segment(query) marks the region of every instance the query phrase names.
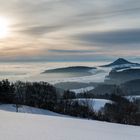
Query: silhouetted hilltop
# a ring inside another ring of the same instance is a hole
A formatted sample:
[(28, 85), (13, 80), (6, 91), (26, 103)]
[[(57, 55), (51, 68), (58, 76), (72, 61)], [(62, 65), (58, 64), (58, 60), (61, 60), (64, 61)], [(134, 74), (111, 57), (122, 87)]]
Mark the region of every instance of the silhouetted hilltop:
[(89, 70), (96, 69), (95, 67), (91, 67), (81, 66), (74, 66), (70, 67), (60, 68), (55, 69), (47, 70), (42, 73), (64, 73), (62, 72), (66, 73), (79, 72), (88, 72)]
[(126, 60), (122, 58), (120, 58), (118, 59), (112, 63), (111, 63), (107, 65), (103, 65), (102, 67), (107, 67), (120, 66), (122, 67), (135, 66), (133, 65), (138, 66), (136, 65), (140, 66), (140, 64), (136, 63), (133, 63)]

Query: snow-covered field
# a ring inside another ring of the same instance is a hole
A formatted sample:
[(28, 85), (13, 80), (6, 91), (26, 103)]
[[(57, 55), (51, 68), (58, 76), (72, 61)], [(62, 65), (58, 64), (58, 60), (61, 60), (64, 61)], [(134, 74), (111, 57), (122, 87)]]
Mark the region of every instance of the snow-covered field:
[[(18, 112), (23, 113), (36, 114), (47, 115), (56, 116), (60, 116), (60, 114), (54, 113), (54, 112), (42, 109), (40, 109), (36, 108), (23, 105), (22, 105), (18, 107)], [(12, 104), (1, 104), (0, 107), (0, 111), (3, 111), (16, 112), (16, 105)]]
[(128, 67), (130, 68), (125, 68), (118, 70), (115, 71), (120, 72), (121, 72), (125, 70), (134, 69), (140, 69), (140, 67)]
[(77, 100), (82, 104), (86, 103), (87, 102), (90, 107), (95, 111), (98, 112), (100, 110), (104, 107), (106, 103), (112, 103), (112, 101), (104, 99), (87, 99), (82, 98), (78, 99), (75, 100)]
[(140, 100), (140, 95), (133, 95), (129, 96), (126, 96), (124, 97), (131, 101), (136, 100)]
[(139, 66), (136, 64), (120, 64), (122, 65), (118, 65), (112, 66), (113, 70), (115, 68), (121, 68), (124, 69), (122, 68), (127, 69), (127, 67), (134, 68), (140, 68), (140, 66)]
[(39, 115), (29, 114), (25, 113), (21, 113), (9, 112), (0, 110), (0, 139), (3, 140), (139, 140), (140, 136), (140, 127), (136, 126), (131, 126), (118, 124), (114, 124), (105, 122), (96, 121), (80, 119), (61, 117), (57, 116)]
[(88, 86), (88, 87), (77, 89), (71, 89), (70, 91), (77, 93), (75, 94), (82, 93), (93, 90), (95, 88), (92, 86)]

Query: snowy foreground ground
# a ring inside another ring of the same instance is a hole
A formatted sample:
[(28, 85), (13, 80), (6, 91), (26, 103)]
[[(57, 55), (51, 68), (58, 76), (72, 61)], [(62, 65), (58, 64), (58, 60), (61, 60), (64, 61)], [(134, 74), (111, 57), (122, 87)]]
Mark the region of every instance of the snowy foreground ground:
[[(136, 126), (129, 126), (125, 125), (108, 123), (104, 122), (94, 121), (90, 120), (78, 119), (67, 117), (58, 116), (58, 114), (43, 110), (39, 111), (39, 109), (32, 108), (25, 106), (24, 109), (23, 113), (17, 113), (13, 111), (14, 107), (10, 105), (0, 105), (0, 139), (3, 140), (139, 140), (140, 138), (140, 127)], [(27, 114), (26, 111), (30, 113), (34, 112), (35, 113), (40, 112), (37, 114)], [(42, 114), (40, 113), (44, 114), (46, 115), (40, 115)]]

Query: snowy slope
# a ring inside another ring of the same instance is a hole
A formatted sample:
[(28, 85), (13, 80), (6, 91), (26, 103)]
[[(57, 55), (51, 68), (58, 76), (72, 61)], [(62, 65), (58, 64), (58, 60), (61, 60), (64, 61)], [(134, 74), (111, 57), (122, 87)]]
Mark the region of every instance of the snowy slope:
[(124, 97), (131, 101), (138, 100), (140, 100), (140, 95), (133, 95), (129, 96), (126, 96)]
[(60, 117), (53, 116), (37, 115), (18, 113), (12, 112), (8, 112), (0, 111), (0, 139), (3, 140), (139, 140), (140, 136), (140, 127), (117, 124), (108, 123), (104, 122), (94, 121), (79, 119)]
[(79, 99), (75, 99), (77, 100), (82, 104), (86, 103), (87, 101), (89, 105), (94, 111), (96, 111), (97, 112), (102, 109), (105, 105), (107, 103), (112, 103), (112, 101), (104, 99), (87, 99), (81, 98)]
[(125, 68), (117, 70), (115, 71), (120, 72), (121, 72), (125, 70), (134, 69), (140, 69), (140, 67), (128, 67), (130, 68)]
[[(45, 115), (56, 116), (62, 116), (62, 115), (55, 113), (54, 112), (42, 109), (31, 107), (23, 105), (21, 106), (19, 106), (18, 111), (18, 112), (22, 113), (37, 114)], [(13, 104), (1, 104), (0, 107), (0, 111), (3, 111), (16, 112), (16, 106)]]
[(75, 94), (82, 93), (93, 90), (95, 88), (92, 86), (88, 86), (88, 87), (76, 89), (71, 89), (70, 91), (77, 93)]
[(121, 69), (129, 67), (132, 68), (130, 67), (135, 68), (135, 67), (138, 68), (139, 67), (140, 69), (140, 65), (132, 64), (123, 64), (119, 65), (116, 65), (111, 67), (115, 69), (116, 68), (123, 68)]

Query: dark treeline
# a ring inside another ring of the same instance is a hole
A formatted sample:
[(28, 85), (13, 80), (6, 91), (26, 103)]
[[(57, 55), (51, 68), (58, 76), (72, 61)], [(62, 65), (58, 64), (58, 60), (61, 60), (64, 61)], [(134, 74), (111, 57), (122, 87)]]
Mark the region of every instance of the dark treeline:
[(38, 82), (40, 83), (34, 82), (23, 82), (19, 81), (15, 83), (11, 83), (7, 80), (2, 80), (4, 81), (0, 81), (0, 102), (3, 103), (12, 103), (20, 105), (27, 105), (40, 108), (45, 108), (50, 110), (54, 110), (55, 104), (57, 103), (58, 95), (55, 88), (51, 85), (45, 82)]
[[(76, 95), (75, 93), (68, 90), (61, 93), (53, 86), (45, 82), (24, 82), (18, 81), (14, 83), (12, 83), (7, 80), (3, 80), (1, 81), (0, 82), (0, 101), (1, 103), (5, 103), (16, 104), (17, 111), (18, 113), (18, 109), (19, 105), (26, 105), (50, 110), (56, 112), (68, 115), (84, 118), (100, 120), (105, 121), (121, 123), (126, 124), (140, 125), (140, 112), (138, 107), (139, 102), (135, 101), (131, 102), (123, 97), (119, 96), (121, 91), (117, 89), (117, 90), (113, 92), (114, 93), (110, 95), (108, 94), (101, 96), (112, 101), (113, 102), (109, 104), (109, 103), (105, 105), (105, 107), (98, 112), (95, 112), (93, 107), (90, 104), (88, 99), (90, 99), (96, 97), (92, 94), (85, 93)], [(79, 101), (79, 98), (83, 98), (86, 100)], [(100, 95), (99, 98), (101, 98)]]
[(101, 121), (103, 118), (103, 120), (111, 122), (126, 124), (140, 125), (140, 112), (138, 102), (136, 100), (130, 101), (123, 97), (119, 95), (113, 94), (111, 94), (109, 98), (110, 98), (110, 99), (113, 103), (111, 104), (107, 103), (103, 109), (104, 110), (102, 110), (97, 114), (101, 114), (97, 116), (101, 116)]

